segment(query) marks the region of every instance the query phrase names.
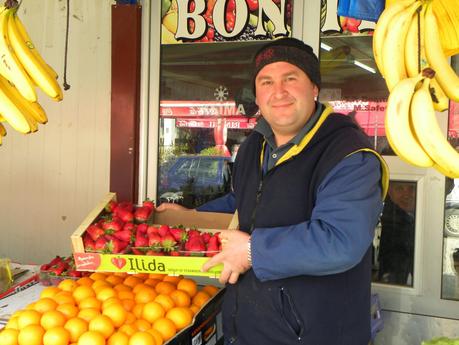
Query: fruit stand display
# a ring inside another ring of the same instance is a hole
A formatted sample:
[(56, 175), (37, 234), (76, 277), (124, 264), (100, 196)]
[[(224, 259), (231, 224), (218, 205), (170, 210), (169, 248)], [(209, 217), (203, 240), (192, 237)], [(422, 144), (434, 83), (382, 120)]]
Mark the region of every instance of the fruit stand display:
[(220, 249), (220, 242), (218, 233), (229, 227), (234, 217), (228, 214), (220, 214), (203, 212), (175, 211), (170, 210), (158, 213), (152, 208), (147, 216), (135, 222), (135, 213), (146, 206), (135, 206), (117, 202), (115, 193), (109, 193), (99, 205), (92, 210), (88, 216), (71, 236), (76, 266), (78, 270), (91, 271), (142, 273), (159, 273), (175, 275), (207, 276), (215, 278), (219, 276), (222, 268), (217, 266), (207, 272), (201, 272), (201, 266), (207, 261), (209, 256), (215, 255)]

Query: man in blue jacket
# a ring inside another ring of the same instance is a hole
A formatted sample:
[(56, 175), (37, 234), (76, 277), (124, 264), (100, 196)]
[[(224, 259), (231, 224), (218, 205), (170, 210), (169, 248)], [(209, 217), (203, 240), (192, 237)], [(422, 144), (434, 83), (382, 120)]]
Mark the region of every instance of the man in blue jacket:
[[(283, 38), (269, 42), (256, 53), (254, 60), (254, 86), (257, 104), (262, 116), (253, 131), (240, 146), (233, 170), (233, 193), (199, 207), (197, 211), (238, 212), (240, 230), (229, 231), (222, 233), (223, 250), (202, 267), (206, 270), (221, 263), (225, 266), (219, 280), (227, 285), (223, 306), (223, 325), (226, 344), (255, 345), (305, 344), (318, 345), (367, 345), (370, 339), (371, 244), (388, 183), (386, 166), (380, 156), (372, 150), (366, 136), (349, 117), (334, 113), (331, 108), (317, 101), (320, 85), (319, 62), (311, 47), (296, 39)], [(177, 207), (163, 204), (158, 210)]]

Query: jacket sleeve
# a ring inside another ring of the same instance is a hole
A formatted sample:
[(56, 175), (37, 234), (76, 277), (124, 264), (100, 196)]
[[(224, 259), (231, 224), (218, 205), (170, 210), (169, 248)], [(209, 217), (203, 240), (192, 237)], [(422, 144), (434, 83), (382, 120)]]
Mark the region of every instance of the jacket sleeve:
[(262, 281), (278, 279), (300, 275), (327, 275), (346, 271), (360, 262), (373, 240), (375, 228), (381, 212), (383, 203), (381, 193), (381, 167), (378, 159), (374, 154), (366, 152), (359, 152), (345, 158), (330, 171), (318, 188), (316, 202), (311, 215), (311, 220), (290, 226), (270, 228), (254, 228), (251, 239), (253, 269), (258, 279)]
[(236, 208), (235, 196), (233, 192), (229, 192), (229, 193), (223, 196), (216, 199), (210, 201), (196, 208), (197, 211), (210, 212), (233, 213), (235, 212)]

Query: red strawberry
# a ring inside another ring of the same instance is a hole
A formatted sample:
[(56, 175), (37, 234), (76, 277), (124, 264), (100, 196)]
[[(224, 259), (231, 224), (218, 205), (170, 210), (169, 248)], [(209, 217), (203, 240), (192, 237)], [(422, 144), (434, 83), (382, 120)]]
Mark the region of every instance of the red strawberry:
[(200, 236), (194, 236), (189, 238), (185, 244), (185, 249), (190, 252), (191, 252), (190, 255), (201, 255), (203, 254), (198, 252), (202, 252), (206, 250), (206, 248), (205, 244), (203, 240)]
[(148, 236), (148, 245), (151, 247), (155, 249), (157, 249), (161, 248), (161, 237), (157, 234), (152, 234)]
[(88, 233), (83, 236), (83, 244), (86, 252), (87, 251), (94, 251), (95, 249), (95, 242)]
[(144, 255), (144, 251), (140, 249), (134, 248), (132, 248), (132, 250), (133, 254), (138, 255)]
[(93, 241), (95, 241), (99, 238), (105, 233), (104, 229), (95, 224), (92, 224), (87, 228), (86, 233), (89, 234), (89, 235)]
[(125, 223), (123, 227), (123, 230), (127, 230), (131, 232), (133, 232), (135, 228), (135, 224), (131, 222), (127, 222), (129, 223)]
[(211, 234), (207, 232), (203, 232), (201, 235), (202, 238), (206, 244), (208, 243), (210, 238), (211, 238), (212, 235)]
[(150, 236), (152, 234), (158, 234), (159, 236), (159, 228), (151, 225), (152, 226), (148, 226), (147, 231), (147, 235)]
[(164, 251), (169, 252), (175, 249), (176, 245), (177, 244), (175, 239), (171, 234), (167, 234), (161, 238), (161, 244)]
[(100, 237), (95, 241), (94, 248), (96, 251), (100, 251), (104, 250), (107, 242), (107, 240), (104, 236)]
[(122, 230), (124, 224), (123, 224), (121, 220), (113, 219), (107, 219), (102, 223), (102, 227), (105, 231), (105, 233), (109, 233), (108, 234)]
[(134, 219), (134, 214), (130, 211), (129, 210), (118, 207), (116, 210), (116, 215), (124, 222), (132, 222)]
[(207, 245), (206, 255), (207, 257), (211, 257), (215, 255), (219, 252), (219, 248), (218, 244)]
[(142, 223), (138, 225), (137, 224), (136, 233), (140, 233), (144, 235), (147, 234), (148, 224), (144, 223)]
[(196, 236), (200, 237), (201, 233), (199, 230), (195, 229), (191, 229), (189, 230), (188, 231), (188, 238), (190, 238)]
[(185, 242), (188, 236), (187, 237), (187, 233), (184, 229), (176, 228), (171, 228), (170, 231), (171, 235), (174, 237), (177, 242)]
[(146, 222), (150, 215), (152, 211), (149, 207), (143, 206), (136, 209), (134, 214), (135, 220), (137, 223), (141, 223)]
[(115, 210), (118, 205), (118, 203), (116, 201), (112, 200), (105, 206), (105, 209), (106, 211), (111, 213)]
[(162, 237), (163, 237), (168, 234), (170, 233), (170, 227), (167, 225), (161, 225), (158, 230), (159, 235)]
[(170, 252), (169, 255), (172, 256), (181, 256), (179, 252), (179, 251), (174, 250)]
[(154, 211), (155, 207), (154, 201), (151, 200), (147, 198), (147, 199), (143, 201), (142, 206), (150, 208), (151, 211)]
[(112, 235), (116, 238), (124, 242), (130, 243), (132, 239), (132, 235), (131, 231), (122, 229), (124, 230), (122, 230), (116, 232)]
[(110, 253), (117, 254), (115, 253), (120, 253), (127, 247), (128, 243), (126, 242), (121, 241), (115, 238), (114, 238), (107, 243), (105, 250)]
[(145, 254), (145, 255), (158, 256), (165, 256), (165, 253), (161, 252), (162, 251), (148, 250)]
[(148, 238), (144, 236), (140, 233), (137, 233), (135, 239), (134, 246), (137, 247), (147, 247), (148, 245)]
[(211, 236), (207, 244), (209, 245), (207, 246), (217, 246), (217, 248), (220, 244), (221, 243), (218, 234), (213, 234), (215, 235)]
[(82, 276), (82, 272), (74, 270), (70, 270), (68, 271), (67, 271), (66, 275), (70, 276), (71, 277), (80, 277)]
[(115, 210), (115, 212), (118, 212), (119, 209), (128, 210), (126, 211), (133, 212), (134, 210), (134, 204), (131, 202), (120, 202)]

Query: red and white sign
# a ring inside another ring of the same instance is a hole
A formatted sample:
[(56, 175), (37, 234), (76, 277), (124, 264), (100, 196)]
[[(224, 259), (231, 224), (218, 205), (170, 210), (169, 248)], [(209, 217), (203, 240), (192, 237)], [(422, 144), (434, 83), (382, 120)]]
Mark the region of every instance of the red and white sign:
[(202, 118), (180, 118), (176, 119), (176, 127), (181, 128), (217, 128), (219, 121), (223, 122), (227, 129), (253, 129), (256, 124), (256, 120), (253, 118), (237, 117), (239, 118), (224, 119)]
[(238, 116), (245, 115), (244, 110), (242, 105), (237, 107), (235, 101), (160, 101), (160, 116), (168, 118), (183, 117), (210, 116), (217, 117)]

